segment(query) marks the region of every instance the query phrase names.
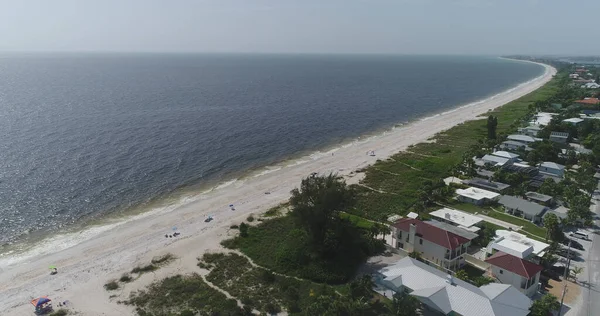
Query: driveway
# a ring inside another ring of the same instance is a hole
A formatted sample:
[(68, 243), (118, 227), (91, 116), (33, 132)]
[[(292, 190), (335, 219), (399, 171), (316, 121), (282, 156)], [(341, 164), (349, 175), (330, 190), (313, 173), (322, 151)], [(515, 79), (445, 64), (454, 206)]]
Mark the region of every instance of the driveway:
[(475, 215), (481, 218), (485, 221), (505, 228), (510, 228), (514, 231), (517, 231), (521, 229), (521, 226), (516, 225), (500, 220), (481, 214), (479, 214)]

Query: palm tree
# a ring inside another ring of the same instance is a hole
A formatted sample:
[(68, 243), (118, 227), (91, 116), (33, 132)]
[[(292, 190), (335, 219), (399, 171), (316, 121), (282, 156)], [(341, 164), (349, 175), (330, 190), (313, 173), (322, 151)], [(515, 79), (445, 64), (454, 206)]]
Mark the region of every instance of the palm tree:
[(581, 267), (575, 267), (571, 269), (571, 273), (573, 276), (574, 281), (577, 282), (577, 275), (581, 273), (583, 270), (583, 268)]

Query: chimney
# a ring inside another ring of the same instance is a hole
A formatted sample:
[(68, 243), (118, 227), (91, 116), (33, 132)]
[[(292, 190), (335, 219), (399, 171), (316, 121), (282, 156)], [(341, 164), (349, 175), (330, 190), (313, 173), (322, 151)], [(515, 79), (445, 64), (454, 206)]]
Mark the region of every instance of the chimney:
[(448, 274), (446, 278), (446, 283), (451, 284), (449, 285), (454, 285), (453, 276), (450, 274)]
[(411, 223), (409, 227), (409, 243), (415, 244), (416, 224)]

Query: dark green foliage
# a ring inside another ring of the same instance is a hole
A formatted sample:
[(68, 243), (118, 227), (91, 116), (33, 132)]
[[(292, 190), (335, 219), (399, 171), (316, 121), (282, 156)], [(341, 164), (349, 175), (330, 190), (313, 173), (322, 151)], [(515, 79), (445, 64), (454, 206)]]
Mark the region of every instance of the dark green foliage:
[(138, 315), (167, 316), (173, 315), (173, 312), (180, 310), (182, 314), (191, 312), (206, 315), (239, 315), (240, 311), (235, 300), (227, 299), (225, 295), (210, 287), (205, 283), (199, 275), (194, 274), (189, 276), (183, 276), (179, 275), (166, 278), (160, 281), (152, 283), (147, 290), (132, 293), (130, 298), (127, 304), (135, 305)]
[(328, 251), (327, 239), (328, 235), (331, 231), (336, 229), (336, 222), (339, 221), (339, 213), (347, 210), (354, 205), (355, 195), (353, 191), (346, 186), (344, 181), (336, 175), (331, 174), (327, 176), (312, 176), (303, 179), (299, 188), (294, 189), (291, 193), (290, 204), (292, 209), (291, 214), (298, 226), (307, 232), (310, 238), (310, 243), (317, 251), (324, 252)]
[(163, 265), (168, 263), (175, 259), (175, 258), (172, 254), (168, 253), (167, 254), (160, 256), (154, 257), (151, 261), (152, 264), (155, 265)]
[(375, 284), (372, 279), (369, 275), (365, 275), (361, 277), (352, 281), (349, 286), (349, 292), (350, 297), (354, 300), (362, 299), (369, 299), (373, 294), (372, 290)]
[(112, 280), (104, 285), (104, 288), (108, 291), (115, 290), (119, 288), (119, 286), (116, 280)]
[(466, 271), (462, 270), (458, 270), (455, 274), (454, 276), (459, 279), (465, 281), (469, 281), (469, 277)]
[(240, 232), (240, 236), (243, 237), (247, 237), (248, 235), (248, 230), (249, 226), (246, 223), (242, 222), (239, 227)]
[(490, 115), (487, 120), (487, 138), (490, 139), (496, 139), (497, 136), (496, 133), (498, 122), (498, 118), (491, 115)]
[(132, 277), (127, 274), (123, 274), (120, 278), (119, 281), (122, 282), (127, 283), (132, 281)]
[(149, 265), (143, 266), (139, 266), (132, 269), (131, 273), (142, 273), (155, 271), (159, 268), (154, 265), (150, 264)]
[(530, 316), (547, 316), (552, 314), (550, 313), (557, 310), (560, 308), (560, 304), (555, 296), (551, 294), (546, 294), (539, 300), (534, 301), (530, 309)]
[(396, 316), (412, 316), (417, 315), (417, 311), (421, 304), (415, 297), (411, 296), (405, 292), (400, 292), (395, 294), (394, 294), (393, 298), (391, 311), (391, 315)]
[(253, 215), (249, 215), (247, 218), (248, 223), (249, 222), (253, 222), (254, 220), (254, 216)]
[(481, 224), (482, 228), (477, 232), (478, 236), (474, 241), (474, 243), (481, 247), (487, 247), (487, 246), (491, 240), (495, 237), (495, 231), (499, 229), (503, 229), (505, 228), (489, 223), (485, 222)]
[(240, 226), (233, 224), (235, 225), (231, 225), (230, 228), (231, 229), (238, 229), (239, 227)]
[(340, 244), (340, 248), (324, 257), (317, 254), (313, 251), (308, 234), (302, 229), (295, 228), (295, 222), (289, 215), (265, 221), (259, 225), (249, 228), (249, 236), (245, 238), (239, 237), (222, 242), (225, 247), (239, 249), (251, 258), (258, 264), (280, 273), (296, 276), (321, 282), (342, 283), (352, 277), (358, 267), (369, 255), (381, 252), (385, 249), (383, 242), (370, 238), (367, 232), (363, 232), (359, 230), (351, 230), (358, 235), (348, 237), (350, 242)]

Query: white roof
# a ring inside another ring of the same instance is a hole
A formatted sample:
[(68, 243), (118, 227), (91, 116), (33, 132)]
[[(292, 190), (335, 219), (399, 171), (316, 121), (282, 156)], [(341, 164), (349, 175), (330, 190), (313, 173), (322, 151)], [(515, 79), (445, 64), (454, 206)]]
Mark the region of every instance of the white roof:
[(509, 159), (517, 158), (520, 156), (517, 154), (505, 151), (496, 151), (491, 154), (498, 157), (501, 157)]
[[(386, 286), (400, 283), (411, 290), (411, 294), (430, 307), (446, 314), (454, 312), (464, 316), (524, 316), (528, 314), (532, 301), (510, 284), (492, 283), (479, 288), (471, 284), (455, 278), (451, 278), (452, 282), (445, 273), (409, 257), (405, 257), (391, 266), (382, 269), (378, 272), (384, 277), (382, 284)], [(394, 290), (398, 289), (397, 285)]]
[(530, 238), (522, 234), (506, 230), (496, 230), (496, 238), (491, 241), (487, 248), (487, 253), (492, 253), (492, 249), (496, 249), (520, 258), (525, 258), (532, 254), (534, 255), (538, 255), (550, 246), (549, 245)]
[(552, 162), (543, 162), (539, 165), (542, 167), (559, 170), (564, 170), (566, 166)]
[(490, 191), (482, 189), (470, 187), (466, 189), (458, 189), (456, 190), (456, 194), (470, 198), (475, 200), (488, 199), (494, 199), (499, 196), (500, 196), (500, 194)]
[(453, 183), (462, 184), (462, 180), (460, 178), (454, 177), (446, 177), (448, 178), (444, 178), (443, 180), (446, 185), (450, 185), (448, 184)]
[(530, 122), (530, 124), (543, 125), (548, 125), (551, 121), (553, 116), (558, 114), (554, 113), (542, 112), (540, 112), (536, 114), (534, 119)]
[(418, 216), (418, 214), (413, 212), (411, 212), (407, 214), (408, 219), (409, 218), (416, 219)]
[(583, 119), (579, 118), (571, 118), (563, 120), (563, 122), (571, 123), (576, 124), (584, 121)]
[(463, 226), (467, 228), (473, 226), (483, 220), (480, 217), (464, 212), (458, 210), (447, 208), (443, 208), (432, 212), (431, 211), (430, 215), (456, 224), (460, 226)]
[(508, 136), (507, 139), (517, 141), (528, 143), (532, 143), (536, 141), (538, 141), (538, 139), (530, 136), (517, 134), (513, 134)]
[(486, 163), (495, 163), (495, 165), (500, 166), (501, 166), (507, 163), (509, 159), (493, 155), (486, 154), (480, 159)]

